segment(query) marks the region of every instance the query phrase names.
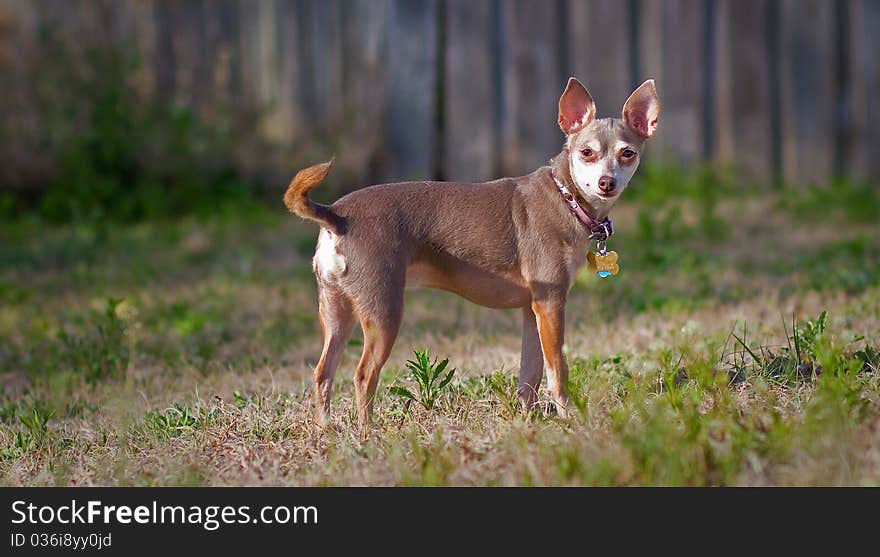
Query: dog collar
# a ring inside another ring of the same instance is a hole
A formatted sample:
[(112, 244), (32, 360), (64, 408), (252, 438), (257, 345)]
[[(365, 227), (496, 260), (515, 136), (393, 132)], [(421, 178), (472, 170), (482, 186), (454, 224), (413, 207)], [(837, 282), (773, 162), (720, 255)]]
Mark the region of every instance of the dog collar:
[(596, 239), (599, 242), (605, 242), (613, 233), (613, 221), (607, 217), (601, 221), (597, 221), (584, 211), (574, 196), (569, 190), (557, 177), (551, 167), (550, 174), (555, 184), (571, 211), (577, 218), (590, 232), (590, 240)]

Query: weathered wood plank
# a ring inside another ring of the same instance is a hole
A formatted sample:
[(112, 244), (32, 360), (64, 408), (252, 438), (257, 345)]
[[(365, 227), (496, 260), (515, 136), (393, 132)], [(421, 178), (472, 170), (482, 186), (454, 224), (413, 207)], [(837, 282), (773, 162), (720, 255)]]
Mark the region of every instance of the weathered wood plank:
[(173, 100), (175, 92), (175, 69), (176, 63), (172, 37), (173, 33), (173, 4), (166, 2), (156, 2), (154, 6), (154, 17), (156, 32), (155, 45), (151, 62), (152, 72), (155, 77), (154, 90), (159, 100), (166, 102)]
[(209, 93), (208, 116), (216, 114), (218, 110), (234, 110), (233, 99), (235, 82), (233, 71), (236, 66), (234, 47), (237, 43), (237, 5), (235, 0), (212, 0), (201, 5), (205, 18), (204, 29), (204, 68), (205, 90)]
[(834, 132), (833, 111), (834, 107), (833, 12), (834, 4), (825, 0), (784, 0), (782, 4), (781, 85), (781, 124), (783, 175), (785, 181), (794, 184), (827, 183), (831, 176)]
[(767, 23), (769, 0), (754, 0), (746, 1), (720, 0), (719, 10), (724, 14), (723, 21), (729, 42), (727, 50), (730, 75), (726, 83), (730, 88), (729, 92), (732, 146), (737, 166), (743, 173), (743, 178), (768, 183), (774, 178), (773, 134), (774, 116), (772, 112), (772, 83), (771, 66), (768, 62), (771, 56), (770, 39), (767, 32)]
[(240, 75), (242, 101), (249, 111), (261, 113), (261, 131), (265, 138), (281, 143), (289, 143), (304, 133), (300, 111), (303, 106), (297, 90), (300, 56), (300, 19), (295, 4), (268, 0), (254, 3), (243, 0), (239, 3), (241, 60)]
[(45, 125), (33, 109), (32, 102), (34, 83), (28, 78), (31, 65), (38, 54), (37, 32), (39, 24), (38, 7), (33, 3), (10, 0), (1, 0), (0, 5), (0, 19), (5, 30), (0, 36), (3, 40), (0, 44), (0, 104), (4, 113), (2, 154), (3, 162), (0, 166), (0, 182), (7, 188), (17, 189), (45, 181), (48, 174), (46, 170), (51, 161), (31, 147), (35, 144), (34, 131)]
[(727, 23), (727, 10), (723, 3), (727, 0), (715, 0), (716, 4), (714, 9), (715, 25), (714, 50), (715, 58), (710, 65), (715, 86), (715, 97), (711, 100), (714, 123), (713, 129), (714, 135), (711, 139), (715, 150), (712, 154), (712, 162), (726, 168), (732, 166), (735, 160), (733, 132), (733, 103), (732, 99), (733, 91), (731, 70), (733, 42), (730, 37), (731, 28)]
[(633, 41), (628, 32), (629, 24), (629, 3), (618, 0), (593, 0), (589, 2), (573, 0), (568, 3), (567, 23), (568, 27), (567, 59), (569, 64), (568, 73), (578, 78), (587, 87), (596, 103), (599, 117), (619, 117), (624, 102), (633, 88), (630, 64), (630, 49)]
[(168, 2), (168, 20), (170, 31), (171, 48), (175, 62), (174, 69), (174, 88), (173, 100), (177, 103), (193, 108), (197, 108), (200, 98), (199, 85), (203, 83), (205, 78), (204, 73), (203, 49), (204, 39), (203, 33), (204, 21), (201, 16), (201, 7), (199, 3), (183, 1)]
[(646, 152), (645, 161), (661, 160), (664, 156), (668, 156), (667, 142), (674, 141), (667, 128), (666, 97), (667, 80), (665, 75), (664, 54), (664, 45), (667, 39), (664, 26), (664, 4), (660, 2), (646, 1), (637, 1), (638, 11), (634, 15), (638, 20), (638, 35), (630, 38), (637, 49), (638, 65), (633, 81), (630, 85), (636, 85), (645, 79), (654, 78), (661, 101), (661, 112), (659, 124), (656, 135), (652, 138)]
[(563, 136), (557, 124), (558, 99), (565, 86), (558, 67), (557, 36), (556, 20), (548, 12), (548, 3), (534, 0), (512, 0), (501, 4), (505, 61), (504, 75), (505, 101), (501, 126), (502, 147), (501, 160), (504, 175), (522, 174), (544, 164), (561, 149)]
[[(735, 164), (754, 180), (770, 181), (778, 170), (788, 182), (826, 182), (836, 168), (858, 178), (880, 179), (880, 65), (875, 62), (880, 29), (880, 4), (872, 0), (636, 0), (509, 0), (470, 2), (463, 0), (122, 0), (118, 1), (0, 0), (0, 6), (24, 25), (9, 48), (18, 71), (41, 49), (35, 27), (45, 25), (69, 40), (88, 35), (90, 44), (135, 45), (148, 63), (132, 80), (143, 92), (192, 107), (210, 119), (222, 105), (244, 116), (263, 109), (263, 138), (296, 149), (296, 155), (309, 160), (336, 153), (339, 174), (354, 184), (390, 179), (428, 178), (440, 168), (447, 178), (477, 180), (529, 171), (556, 153), (563, 138), (555, 123), (557, 100), (567, 74), (581, 78), (596, 99), (600, 115), (616, 116), (632, 87), (647, 77), (655, 77), (664, 106), (660, 129), (648, 155), (665, 153), (668, 161), (693, 162), (708, 154), (717, 162)], [(40, 115), (28, 113), (26, 84), (15, 94), (23, 106), (10, 120), (35, 121)], [(439, 14), (445, 9), (445, 52), (438, 52)], [(715, 49), (712, 60), (704, 59), (707, 39)], [(711, 16), (714, 33), (706, 31)]]
[(384, 153), (384, 142), (385, 110), (387, 99), (386, 65), (384, 59), (386, 36), (384, 29), (390, 4), (387, 0), (354, 0), (346, 3), (342, 21), (343, 39), (342, 79), (343, 87), (343, 118), (347, 133), (340, 138), (339, 148), (334, 154), (338, 157), (340, 174), (346, 173), (344, 190), (363, 184), (375, 183), (383, 179), (381, 166)]
[(666, 158), (679, 163), (691, 163), (702, 157), (703, 137), (702, 117), (704, 99), (701, 74), (704, 69), (703, 28), (705, 24), (705, 4), (703, 0), (669, 0), (663, 3), (643, 2), (640, 26), (642, 42), (640, 75), (638, 81), (649, 78), (655, 79), (661, 100), (662, 110), (657, 135), (650, 148), (653, 157)]
[(493, 115), (494, 89), (492, 80), (491, 29), (492, 6), (490, 2), (474, 2), (467, 0), (448, 0), (446, 24), (447, 35), (445, 60), (446, 68), (444, 92), (445, 98), (444, 172), (447, 179), (479, 181), (490, 179), (493, 168)]
[(322, 133), (332, 139), (344, 132), (341, 117), (343, 108), (342, 69), (342, 34), (331, 30), (341, 29), (343, 6), (341, 0), (325, 0), (311, 5), (310, 21), (311, 29), (310, 37), (312, 44), (313, 69), (312, 84), (315, 90), (317, 126)]
[(387, 57), (388, 102), (386, 116), (386, 143), (388, 156), (384, 164), (383, 173), (389, 180), (423, 179), (430, 178), (434, 167), (436, 151), (435, 123), (437, 90), (436, 76), (437, 52), (437, 0), (392, 0), (386, 30), (388, 34)]
[(848, 160), (845, 170), (856, 179), (869, 180), (876, 184), (880, 184), (880, 65), (877, 60), (878, 42), (880, 35), (880, 3), (872, 0), (854, 0), (850, 5), (850, 71), (849, 150), (845, 154)]
[(663, 28), (667, 39), (664, 43), (664, 81), (662, 88), (663, 124), (665, 128), (667, 150), (679, 163), (693, 163), (701, 157), (703, 144), (701, 119), (704, 100), (701, 79), (704, 68), (702, 41), (702, 27), (705, 23), (704, 0), (670, 0), (665, 3)]
[(272, 97), (271, 104), (262, 108), (269, 108), (272, 112), (265, 117), (264, 123), (280, 143), (287, 144), (302, 142), (309, 144), (315, 129), (315, 107), (312, 99), (313, 87), (312, 75), (306, 72), (310, 62), (309, 53), (309, 42), (312, 32), (308, 19), (307, 5), (294, 2), (281, 2), (275, 7), (276, 20), (265, 25), (272, 25), (274, 42), (265, 46), (267, 50), (265, 64), (262, 70), (276, 87)]
[(140, 93), (146, 96), (156, 95), (156, 79), (153, 62), (156, 58), (156, 51), (157, 33), (155, 15), (156, 8), (154, 0), (128, 0), (123, 3), (119, 3), (121, 33), (124, 41), (137, 51), (138, 67), (134, 83)]

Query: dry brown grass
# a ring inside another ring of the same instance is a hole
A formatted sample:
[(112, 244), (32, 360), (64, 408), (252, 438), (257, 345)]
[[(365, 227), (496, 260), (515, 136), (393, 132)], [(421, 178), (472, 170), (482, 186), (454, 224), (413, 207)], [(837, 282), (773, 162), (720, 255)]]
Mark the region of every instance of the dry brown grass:
[[(683, 212), (684, 233), (666, 232), (658, 253), (648, 251), (650, 241), (639, 234), (637, 209), (624, 207), (616, 216), (623, 273), (606, 283), (585, 274), (573, 290), (568, 309), (567, 353), (573, 364), (572, 388), (585, 407), (570, 421), (513, 411), (507, 393), (487, 387), (493, 371), (515, 376), (519, 357), (519, 312), (482, 309), (443, 292), (408, 292), (404, 325), (380, 385), (373, 435), (363, 441), (356, 434), (350, 377), (360, 346), (347, 347), (337, 378), (330, 430), (321, 433), (311, 420), (310, 371), (321, 350), (307, 248), (315, 231), (291, 220), (246, 224), (184, 222), (165, 231), (150, 227), (124, 229), (115, 240), (94, 240), (90, 232), (52, 231), (5, 255), (14, 262), (0, 274), (3, 297), (0, 320), (4, 420), (0, 426), (0, 482), (6, 485), (542, 485), (638, 484), (755, 485), (880, 484), (880, 402), (876, 369), (851, 374), (843, 369), (859, 347), (877, 344), (880, 321), (877, 226), (831, 226), (797, 221), (765, 202), (745, 201), (722, 205), (717, 218), (738, 224), (723, 238), (702, 237), (695, 216)], [(818, 355), (829, 363), (820, 379), (779, 380), (753, 366), (745, 381), (728, 384), (726, 371), (743, 352), (729, 333), (748, 331), (749, 345), (784, 346), (792, 319), (814, 318), (824, 309), (832, 316)], [(404, 361), (425, 346), (457, 368), (456, 379), (436, 410), (405, 409), (387, 388), (400, 380)], [(102, 357), (123, 361), (109, 374), (89, 376), (60, 340), (63, 331), (92, 347), (100, 327), (112, 322), (124, 332)], [(859, 283), (824, 282), (814, 266), (815, 253), (842, 245), (839, 264), (869, 272)], [(27, 427), (19, 418), (34, 409), (54, 413), (42, 433)], [(103, 321), (108, 296), (126, 300), (110, 321)], [(678, 387), (664, 382), (681, 367), (688, 377)], [(69, 235), (83, 234), (87, 240), (71, 242)]]

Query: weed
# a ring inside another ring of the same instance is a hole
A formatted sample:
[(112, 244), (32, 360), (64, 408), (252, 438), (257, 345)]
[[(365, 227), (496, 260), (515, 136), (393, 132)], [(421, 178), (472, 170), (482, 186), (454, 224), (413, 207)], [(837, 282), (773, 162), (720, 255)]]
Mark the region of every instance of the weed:
[(17, 431), (14, 436), (13, 444), (8, 445), (0, 448), (0, 460), (12, 460), (17, 459), (24, 455), (30, 448), (32, 444), (31, 438), (19, 431)]
[[(786, 346), (782, 346), (776, 353), (772, 348), (762, 346), (757, 348), (750, 347), (745, 338), (745, 334), (741, 337), (735, 333), (730, 333), (752, 359), (752, 367), (762, 374), (778, 380), (793, 381), (811, 378), (822, 372), (822, 367), (817, 362), (817, 347), (822, 340), (827, 323), (827, 311), (822, 311), (816, 320), (807, 320), (804, 324), (797, 323), (793, 318), (790, 332), (783, 319), (783, 326), (786, 336)], [(733, 376), (748, 375), (747, 366), (743, 360), (738, 363), (734, 362), (732, 372)]]
[(409, 465), (402, 480), (404, 485), (438, 486), (446, 484), (449, 476), (454, 467), (439, 431), (435, 431), (432, 436), (423, 442), (416, 433), (410, 432), (408, 440), (411, 446), (411, 453)]
[(813, 362), (816, 358), (816, 349), (817, 345), (825, 331), (827, 323), (827, 311), (823, 310), (816, 320), (808, 320), (802, 325), (793, 322), (792, 332), (794, 347), (794, 354), (799, 362)]
[(854, 353), (855, 358), (862, 362), (862, 372), (870, 372), (877, 373), (880, 369), (880, 350), (877, 349), (870, 345), (866, 345), (863, 349), (859, 350)]
[(4, 399), (0, 403), (0, 422), (5, 423), (13, 423), (19, 412), (19, 405), (15, 401)]
[(520, 407), (519, 399), (517, 395), (517, 382), (515, 377), (502, 371), (496, 371), (484, 377), (485, 384), (490, 392), (495, 395), (500, 403), (505, 416), (510, 417), (515, 416)]
[[(636, 483), (658, 485), (727, 485), (735, 482), (749, 454), (771, 450), (766, 433), (767, 428), (777, 427), (781, 419), (772, 407), (764, 408), (739, 409), (728, 388), (726, 375), (715, 370), (716, 356), (711, 352), (690, 356), (684, 362), (689, 381), (667, 381), (659, 394), (650, 384), (629, 381), (626, 401), (612, 412), (612, 426), (631, 456)], [(761, 423), (765, 432), (755, 427), (756, 422)], [(778, 438), (775, 431), (772, 440)]]
[(436, 357), (432, 364), (430, 360), (429, 351), (426, 349), (422, 351), (414, 351), (415, 359), (406, 361), (406, 365), (409, 372), (409, 378), (415, 382), (417, 389), (414, 393), (405, 387), (398, 385), (392, 386), (389, 392), (394, 395), (406, 400), (405, 405), (407, 408), (412, 401), (417, 402), (426, 410), (432, 410), (452, 379), (455, 372), (454, 368), (443, 374), (449, 362), (448, 358), (437, 363)]
[(234, 398), (236, 408), (240, 410), (244, 409), (251, 401), (250, 397), (244, 396), (240, 391), (236, 390), (232, 393)]
[[(660, 232), (667, 235), (671, 232), (670, 225), (678, 226), (677, 234), (688, 234), (698, 231), (702, 237), (717, 241), (728, 238), (731, 229), (729, 223), (717, 216), (717, 207), (722, 199), (731, 197), (736, 191), (733, 186), (733, 173), (729, 170), (709, 165), (697, 165), (689, 169), (670, 163), (662, 165), (649, 163), (645, 165), (634, 180), (633, 197), (644, 202), (659, 214), (666, 214), (661, 220)], [(698, 218), (695, 227), (680, 225), (681, 215), (674, 207), (691, 202), (695, 205)], [(645, 228), (645, 222), (640, 222), (640, 234), (644, 235), (649, 230)], [(672, 210), (667, 210), (670, 204), (674, 205)], [(651, 238), (654, 242), (659, 238)]]
[(876, 222), (877, 215), (880, 214), (880, 195), (875, 187), (867, 182), (850, 180), (842, 177), (836, 177), (829, 186), (812, 184), (808, 185), (800, 184), (787, 186), (779, 202), (781, 207), (800, 217), (808, 216), (826, 219), (842, 217), (853, 222), (866, 223)]
[(42, 441), (47, 436), (48, 430), (48, 426), (49, 420), (54, 416), (54, 410), (39, 409), (38, 405), (34, 405), (30, 413), (19, 416), (21, 423), (25, 425), (32, 439), (38, 442)]
[(107, 378), (119, 378), (123, 376), (131, 360), (134, 350), (134, 336), (127, 334), (136, 313), (132, 305), (128, 302), (118, 299), (108, 298), (104, 310), (93, 312), (91, 321), (93, 325), (92, 329), (82, 334), (71, 333), (63, 329), (58, 333), (61, 346), (59, 361), (68, 368), (81, 372), (86, 381), (94, 382)]
[(98, 406), (96, 404), (81, 400), (65, 403), (65, 417), (81, 417), (88, 413), (93, 413), (98, 410)]
[(155, 410), (148, 411), (144, 419), (145, 424), (148, 429), (158, 436), (165, 439), (179, 436), (186, 432), (191, 432), (201, 425), (208, 423), (219, 415), (216, 410), (209, 411), (201, 407), (193, 408), (176, 404), (161, 411)]
[(172, 319), (171, 327), (175, 334), (181, 337), (185, 337), (202, 330), (205, 326), (207, 322), (207, 316), (194, 308), (186, 301), (173, 303), (171, 307)]
[(27, 432), (17, 431), (13, 434), (12, 443), (0, 448), (0, 460), (12, 460), (21, 457), (30, 451), (44, 446), (49, 442), (51, 434), (48, 425), (54, 414), (54, 410), (48, 409), (42, 404), (38, 402), (33, 404), (29, 411), (19, 414), (19, 421), (25, 428)]

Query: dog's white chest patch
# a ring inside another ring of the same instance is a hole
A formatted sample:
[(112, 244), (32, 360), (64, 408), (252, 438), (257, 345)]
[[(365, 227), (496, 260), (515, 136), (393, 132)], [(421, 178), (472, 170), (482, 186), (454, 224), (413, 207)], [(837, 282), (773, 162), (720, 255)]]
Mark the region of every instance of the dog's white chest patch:
[(329, 281), (340, 276), (345, 273), (347, 265), (344, 257), (337, 251), (338, 235), (327, 229), (323, 229), (319, 235), (315, 254), (313, 260), (313, 270), (322, 280)]

